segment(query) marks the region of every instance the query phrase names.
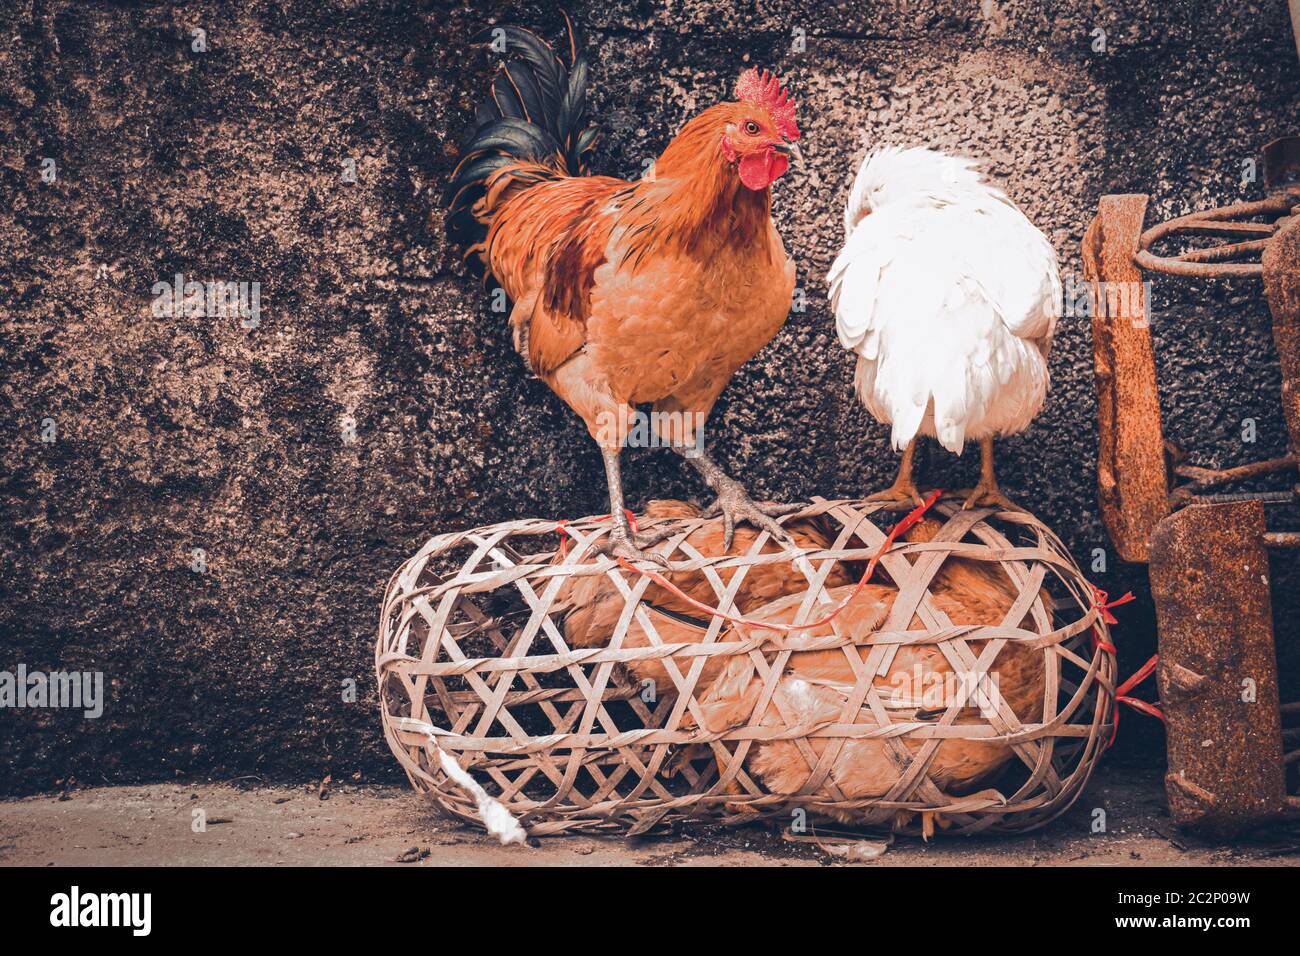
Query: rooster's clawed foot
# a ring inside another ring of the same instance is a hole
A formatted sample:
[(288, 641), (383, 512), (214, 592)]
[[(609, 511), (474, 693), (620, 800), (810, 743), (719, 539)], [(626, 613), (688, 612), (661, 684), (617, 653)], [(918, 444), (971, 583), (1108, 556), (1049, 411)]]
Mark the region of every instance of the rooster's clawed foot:
[(617, 525), (609, 535), (593, 547), (595, 553), (616, 559), (621, 558), (633, 563), (648, 562), (655, 564), (666, 570), (672, 566), (664, 555), (647, 550), (671, 536), (671, 530), (653, 531), (638, 535), (625, 531)]
[(768, 531), (777, 542), (793, 545), (793, 539), (775, 519), (800, 509), (801, 505), (786, 505), (768, 502), (754, 502), (739, 482), (729, 480), (723, 483), (716, 499), (703, 513), (703, 517), (710, 518), (721, 515), (724, 521), (724, 550), (731, 551), (736, 523), (744, 521), (761, 530)]

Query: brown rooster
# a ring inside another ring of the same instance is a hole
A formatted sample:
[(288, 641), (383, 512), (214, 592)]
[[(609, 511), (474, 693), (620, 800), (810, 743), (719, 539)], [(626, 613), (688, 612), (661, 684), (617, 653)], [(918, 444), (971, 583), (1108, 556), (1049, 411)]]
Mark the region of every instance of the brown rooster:
[(653, 165), (653, 174), (634, 182), (584, 174), (595, 131), (584, 125), (587, 67), (569, 23), (568, 65), (542, 39), (518, 27), (498, 28), (513, 58), (501, 66), (447, 191), (449, 239), (466, 248), (467, 261), (495, 278), (514, 304), (510, 318), (516, 347), (530, 369), (580, 415), (603, 454), (613, 523), (606, 551), (635, 560), (662, 535), (636, 540), (625, 514), (618, 454), (636, 423), (635, 405), (650, 404), (657, 437), (684, 455), (718, 496), (709, 513), (723, 516), (728, 544), (736, 521), (746, 521), (782, 538), (778, 506), (756, 503), (702, 448), (697, 430), (733, 374), (777, 333), (789, 312), (796, 271), (770, 218), (771, 187), (798, 154), (794, 104), (775, 77), (750, 69), (738, 80), (734, 101), (717, 104), (687, 122)]

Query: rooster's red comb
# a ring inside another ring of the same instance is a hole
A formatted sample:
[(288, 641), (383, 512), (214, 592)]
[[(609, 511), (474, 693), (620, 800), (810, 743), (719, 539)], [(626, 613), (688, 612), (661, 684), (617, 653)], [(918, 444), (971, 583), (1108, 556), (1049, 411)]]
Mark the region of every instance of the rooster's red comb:
[(736, 84), (735, 95), (737, 100), (758, 103), (765, 107), (771, 115), (780, 133), (791, 141), (799, 138), (799, 131), (795, 121), (795, 102), (790, 98), (787, 90), (781, 86), (777, 77), (765, 70), (760, 74), (758, 68), (750, 68), (741, 75)]

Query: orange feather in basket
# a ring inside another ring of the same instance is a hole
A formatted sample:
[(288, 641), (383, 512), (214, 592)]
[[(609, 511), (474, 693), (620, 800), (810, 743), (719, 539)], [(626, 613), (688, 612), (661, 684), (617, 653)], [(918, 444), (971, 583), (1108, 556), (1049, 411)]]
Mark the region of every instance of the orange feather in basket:
[[(843, 649), (792, 653), (758, 724), (769, 726), (839, 721), (856, 676)], [(941, 649), (933, 644), (900, 646), (886, 672), (873, 680), (894, 719), (940, 721), (959, 678)], [(930, 583), (933, 605), (954, 624), (1000, 624), (1016, 600), (1018, 589), (998, 564), (948, 556)], [(709, 732), (722, 732), (747, 724), (760, 699), (764, 683), (749, 655), (708, 658), (694, 690)], [(570, 579), (556, 597), (568, 641), (574, 648), (607, 645), (625, 606), (622, 595), (604, 575)], [(958, 739), (941, 742), (926, 772), (937, 786), (952, 795), (971, 791), (1001, 770), (1013, 753), (1007, 744)], [(806, 579), (787, 562), (751, 568), (735, 598), (740, 613), (751, 619), (789, 624), (805, 597)], [(899, 768), (882, 740), (845, 741), (828, 777), (844, 798), (882, 797), (899, 780)], [(999, 693), (1022, 723), (1041, 718), (1044, 683), (1042, 651), (1009, 643), (1002, 648), (993, 668)], [(796, 744), (787, 740), (753, 744), (746, 760), (745, 771), (776, 793), (798, 793), (808, 781), (810, 768)], [(884, 625), (899, 591), (882, 566), (833, 621), (840, 633), (866, 637)], [(702, 612), (653, 583), (643, 596), (661, 642), (700, 642), (706, 634)], [(832, 525), (824, 520), (790, 520), (785, 526), (802, 549), (827, 549), (833, 544)], [(852, 595), (862, 567), (855, 562), (836, 562), (826, 580), (827, 595), (835, 605)], [(713, 587), (699, 571), (667, 573), (674, 586), (705, 604), (717, 603)], [(636, 661), (627, 665), (636, 678), (653, 680), (661, 696), (676, 696), (676, 687), (660, 661)], [(714, 519), (687, 538), (705, 556), (722, 555), (722, 522)], [(681, 501), (655, 501), (647, 509), (646, 518), (692, 518), (700, 511)], [(930, 541), (944, 525), (925, 518), (903, 536), (910, 542)], [(650, 640), (634, 617), (623, 640), (623, 647), (647, 646)], [(952, 721), (957, 725), (986, 723), (976, 706), (965, 706)], [(740, 527), (731, 554), (746, 552), (757, 533)], [(801, 637), (827, 636), (834, 633), (830, 623), (795, 633)], [(727, 626), (717, 641), (739, 641), (741, 628)], [(819, 757), (831, 739), (813, 737), (808, 743)], [(922, 821), (927, 833), (942, 816), (926, 813)], [(910, 752), (919, 751), (923, 742), (912, 738), (903, 742)], [(832, 788), (825, 783), (815, 792), (833, 801)], [(701, 748), (687, 748), (686, 760), (705, 755)], [(831, 813), (843, 822), (854, 822), (853, 813)], [(986, 641), (970, 641), (971, 650), (980, 654)], [(864, 646), (852, 649), (864, 661), (871, 650)], [(864, 712), (856, 719), (875, 724), (876, 716)], [(719, 569), (720, 578), (729, 582), (734, 569)], [(915, 615), (906, 629), (925, 629)], [(673, 614), (699, 619), (699, 625), (678, 620)], [(690, 667), (682, 660), (677, 667), (684, 677)], [(762, 633), (760, 628), (743, 628), (749, 636)], [(682, 727), (695, 726), (688, 713)]]
[[(626, 605), (622, 595), (606, 574), (569, 578), (558, 593), (552, 607), (559, 611), (567, 643), (572, 647), (606, 646)], [(649, 586), (642, 597), (661, 643), (699, 642), (704, 639), (709, 621), (701, 611), (655, 583)], [(802, 594), (808, 584), (803, 574), (786, 562), (751, 566), (733, 599), (741, 615), (790, 594)], [(724, 548), (725, 526), (722, 518), (711, 519), (687, 536), (687, 542), (706, 557), (748, 554), (760, 532), (746, 526), (736, 526), (731, 549)], [(835, 542), (830, 523), (820, 519), (788, 520), (783, 526), (798, 548), (805, 550), (829, 549)], [(713, 586), (701, 571), (664, 571), (663, 577), (694, 599), (711, 607), (719, 602)], [(686, 502), (668, 499), (650, 501), (641, 520), (693, 519), (701, 517), (700, 509)], [(657, 696), (676, 696), (676, 686), (660, 661), (637, 661), (628, 666), (639, 680), (654, 680)], [(826, 588), (852, 584), (860, 573), (852, 563), (836, 562), (827, 573)], [(652, 642), (634, 616), (621, 646), (626, 647), (648, 646)], [(717, 657), (708, 659), (697, 687), (697, 694), (713, 679), (725, 661)], [(725, 585), (730, 582), (737, 569), (723, 567), (716, 572)], [(779, 553), (788, 547), (768, 540), (761, 553)], [(689, 667), (679, 661), (678, 668), (684, 676)]]
[[(866, 709), (858, 715), (844, 715), (845, 704), (857, 678), (844, 650), (793, 652), (757, 724), (771, 726), (844, 722), (878, 723), (876, 716)], [(872, 679), (893, 720), (940, 721), (960, 680), (944, 653), (934, 644), (901, 645), (885, 673)], [(954, 624), (1000, 624), (1014, 603), (1017, 588), (997, 565), (949, 556), (930, 585), (934, 606)], [(1013, 753), (1008, 744), (971, 739), (948, 739), (939, 744), (926, 773), (947, 794), (970, 793), (1001, 770)], [(900, 769), (882, 739), (846, 740), (832, 764), (828, 779), (847, 800), (884, 796), (900, 779)], [(764, 683), (749, 656), (733, 657), (700, 700), (707, 731), (721, 732), (747, 724), (759, 702)], [(1022, 723), (1041, 718), (1044, 689), (1043, 651), (1007, 642), (991, 669), (998, 692)], [(747, 757), (745, 770), (774, 792), (792, 794), (803, 790), (812, 769), (793, 741), (756, 742)], [(840, 632), (861, 639), (882, 628), (899, 593), (892, 583), (865, 586), (834, 621)], [(777, 623), (791, 622), (802, 598), (792, 594), (747, 616)], [(967, 705), (951, 722), (956, 725), (988, 723), (977, 707)], [(906, 536), (909, 541), (929, 541), (941, 525), (925, 520)], [(833, 739), (812, 736), (807, 743), (819, 759)], [(806, 638), (833, 634), (829, 624), (798, 633)], [(842, 586), (828, 591), (835, 604), (849, 596), (854, 589)], [(924, 740), (901, 738), (910, 753), (921, 750)], [(814, 791), (828, 800), (836, 799), (826, 781)], [(830, 811), (837, 820), (854, 822), (853, 813)], [(924, 624), (914, 615), (906, 630), (924, 630)], [(871, 649), (864, 646), (851, 649), (865, 662)], [(928, 835), (933, 825), (934, 815), (924, 814), (923, 825)], [(978, 656), (987, 641), (969, 641)], [(749, 635), (761, 634), (761, 628), (748, 628)], [(1033, 629), (1028, 619), (1020, 626)]]

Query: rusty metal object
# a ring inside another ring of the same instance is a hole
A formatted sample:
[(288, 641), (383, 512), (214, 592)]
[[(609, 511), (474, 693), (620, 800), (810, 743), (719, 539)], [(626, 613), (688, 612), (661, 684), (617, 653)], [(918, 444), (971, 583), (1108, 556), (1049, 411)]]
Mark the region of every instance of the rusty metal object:
[(1264, 185), (1267, 192), (1279, 191), (1300, 182), (1300, 136), (1285, 136), (1268, 143), (1263, 149), (1264, 169)]
[[(1253, 258), (1263, 253), (1282, 224), (1289, 221), (1292, 207), (1300, 200), (1300, 194), (1288, 192), (1264, 200), (1234, 204), (1175, 218), (1152, 227), (1141, 234), (1135, 261), (1143, 270), (1199, 278), (1254, 277), (1263, 275), (1260, 261), (1240, 262), (1233, 260)], [(1149, 251), (1152, 245), (1164, 239), (1188, 235), (1209, 235), (1229, 237), (1238, 240), (1227, 244), (1187, 250), (1172, 256), (1160, 256)], [(1240, 221), (1265, 216), (1266, 222)]]
[[(1283, 471), (1295, 471), (1298, 459), (1292, 454), (1279, 458), (1255, 462), (1240, 466), (1218, 470), (1186, 465), (1175, 466), (1174, 474), (1188, 481), (1176, 489), (1171, 497), (1172, 506), (1177, 507), (1195, 500), (1204, 500), (1201, 493), (1213, 488)], [(1261, 496), (1253, 493), (1243, 493), (1240, 497), (1247, 499)], [(1286, 493), (1288, 503), (1292, 494)]]
[[(1300, 549), (1300, 532), (1267, 532), (1263, 537), (1263, 542), (1266, 548), (1275, 549)], [(1290, 718), (1300, 718), (1300, 701), (1280, 705), (1279, 710), (1280, 718), (1284, 723)], [(1300, 794), (1286, 796), (1287, 811), (1290, 816), (1300, 815)], [(1292, 741), (1300, 741), (1300, 726), (1288, 728), (1282, 730), (1284, 745), (1290, 746)], [(1284, 755), (1284, 763), (1289, 764), (1295, 761), (1300, 754), (1300, 749)]]
[(1284, 413), (1290, 437), (1292, 456), (1300, 454), (1300, 216), (1296, 216), (1281, 229), (1264, 253), (1262, 262), (1264, 289), (1273, 318), (1273, 330), (1282, 376), (1282, 397)]
[[(1142, 231), (1147, 196), (1105, 196), (1083, 242), (1084, 269), (1093, 287), (1094, 352), (1099, 398), (1099, 489), (1104, 521), (1124, 560), (1146, 561), (1149, 538), (1157, 522), (1171, 510), (1198, 499), (1210, 489), (1273, 472), (1295, 470), (1300, 451), (1300, 136), (1277, 138), (1265, 147), (1263, 161), (1264, 184), (1272, 194), (1265, 200), (1232, 205), (1179, 217)], [(1177, 464), (1172, 471), (1186, 480), (1168, 499), (1168, 467), (1159, 453), (1165, 444), (1160, 428), (1154, 364), (1146, 321), (1147, 302), (1142, 270), (1203, 278), (1262, 277), (1274, 322), (1274, 334), (1283, 380), (1283, 402), (1290, 440), (1289, 456), (1220, 470)], [(1230, 236), (1233, 242), (1162, 256), (1151, 252), (1152, 245), (1177, 236)], [(1128, 307), (1117, 312), (1117, 301)]]
[(1189, 505), (1161, 522), (1152, 539), (1150, 577), (1157, 613), (1160, 661), (1156, 675), (1167, 724), (1168, 770), (1165, 785), (1174, 822), (1218, 836), (1230, 836), (1249, 827), (1274, 820), (1297, 804), (1286, 795), (1277, 671), (1272, 626), (1263, 504), (1256, 502)]
[[(1259, 201), (1238, 203), (1167, 220), (1141, 233), (1135, 261), (1142, 270), (1197, 278), (1260, 277), (1264, 272), (1262, 257), (1273, 244), (1272, 239), (1296, 220), (1296, 208), (1300, 203), (1300, 137), (1290, 136), (1271, 141), (1263, 151), (1263, 180), (1270, 197)], [(1171, 256), (1157, 255), (1150, 250), (1155, 243), (1178, 236), (1207, 236), (1226, 237), (1235, 240), (1224, 244), (1186, 250)], [(1260, 223), (1246, 220), (1263, 219)]]
[(1197, 495), (1194, 500), (1201, 503), (1224, 503), (1244, 501), (1259, 501), (1266, 505), (1285, 505), (1300, 502), (1300, 490), (1294, 490), (1287, 491), (1238, 492)]
[[(1146, 196), (1105, 196), (1083, 242), (1084, 268), (1093, 286), (1093, 325), (1100, 422), (1099, 485), (1104, 522), (1124, 559), (1148, 560), (1159, 631), (1158, 683), (1167, 726), (1169, 768), (1165, 785), (1174, 821), (1212, 835), (1225, 836), (1300, 810), (1300, 796), (1286, 794), (1287, 766), (1300, 762), (1300, 727), (1282, 728), (1283, 718), (1294, 721), (1300, 705), (1279, 706), (1266, 549), (1300, 547), (1300, 531), (1266, 531), (1263, 504), (1300, 500), (1300, 483), (1285, 491), (1212, 493), (1214, 489), (1271, 474), (1295, 471), (1300, 455), (1300, 136), (1271, 142), (1264, 150), (1263, 176), (1268, 198), (1179, 217), (1143, 230)], [(1270, 308), (1283, 382), (1282, 397), (1290, 441), (1289, 456), (1218, 470), (1183, 463), (1183, 453), (1162, 438), (1151, 340), (1146, 326), (1144, 272), (1203, 278), (1261, 277)], [(1160, 255), (1151, 250), (1159, 243), (1190, 237), (1227, 237), (1222, 243)], [(1138, 311), (1116, 312), (1112, 287), (1143, 290), (1123, 301), (1140, 303)], [(1169, 472), (1184, 482), (1168, 495)]]
[[(1153, 351), (1141, 274), (1134, 261), (1147, 203), (1145, 194), (1105, 196), (1083, 242), (1084, 273), (1092, 286), (1093, 304), (1092, 321), (1099, 424), (1098, 484), (1103, 520), (1122, 558), (1133, 563), (1147, 560), (1150, 537), (1158, 522), (1169, 513), (1168, 488)], [(1107, 293), (1118, 288), (1131, 290), (1123, 298), (1129, 308), (1116, 308), (1119, 297)]]

